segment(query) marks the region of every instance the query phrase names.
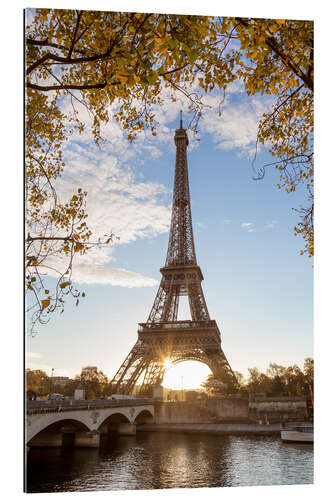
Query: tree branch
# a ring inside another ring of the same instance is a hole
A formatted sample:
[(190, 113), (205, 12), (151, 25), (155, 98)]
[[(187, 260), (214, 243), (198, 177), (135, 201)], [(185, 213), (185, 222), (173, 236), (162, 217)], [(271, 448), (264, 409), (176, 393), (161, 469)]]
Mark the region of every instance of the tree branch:
[(262, 125), (263, 125), (276, 114), (277, 111), (290, 99), (304, 87), (305, 84), (304, 83), (298, 87), (281, 102), (267, 117), (262, 123)]
[[(29, 82), (25, 85), (29, 88), (36, 90), (44, 91), (59, 90), (67, 90), (71, 89), (74, 90), (82, 90), (101, 89), (105, 88), (107, 84), (107, 82), (96, 84), (88, 85), (84, 85), (64, 84), (60, 85), (42, 86), (34, 84), (33, 84)], [(121, 82), (113, 82), (112, 85), (116, 85), (117, 84)]]
[[(65, 51), (70, 50), (66, 46), (59, 44), (55, 43), (48, 39), (44, 40), (40, 40), (26, 39), (26, 45), (41, 46), (45, 47), (43, 46), (51, 47), (56, 49)], [(77, 49), (74, 51), (84, 56), (86, 56), (86, 52), (85, 51), (80, 49)], [(82, 35), (83, 34), (81, 34), (79, 38), (76, 40), (76, 44)], [(90, 25), (86, 28), (87, 30), (90, 26)]]
[(26, 41), (27, 45), (42, 46), (53, 46), (56, 48), (61, 48), (60, 46), (56, 44), (52, 44), (49, 39), (41, 40), (36, 40), (29, 38), (27, 38)]
[(48, 52), (42, 57), (32, 64), (27, 68), (26, 73), (28, 75), (47, 60), (51, 60), (53, 61), (60, 62), (66, 65), (71, 64), (77, 64), (87, 62), (92, 62), (100, 60), (105, 59), (110, 56), (111, 52), (110, 50), (103, 53), (95, 55), (76, 58), (70, 58), (61, 56)]
[(82, 13), (81, 11), (77, 11), (77, 20), (75, 29), (72, 41), (67, 58), (70, 60), (72, 55), (73, 50), (76, 42), (76, 38), (79, 26)]
[[(273, 36), (265, 36), (265, 42), (280, 58), (285, 65), (287, 67), (292, 70), (293, 73), (304, 82), (307, 87), (313, 92), (313, 79), (310, 77), (311, 71), (306, 74), (303, 73), (300, 69), (295, 66), (290, 57), (289, 57), (284, 53), (282, 48)], [(236, 20), (245, 27), (248, 28), (250, 23), (243, 18), (238, 18), (237, 16)]]

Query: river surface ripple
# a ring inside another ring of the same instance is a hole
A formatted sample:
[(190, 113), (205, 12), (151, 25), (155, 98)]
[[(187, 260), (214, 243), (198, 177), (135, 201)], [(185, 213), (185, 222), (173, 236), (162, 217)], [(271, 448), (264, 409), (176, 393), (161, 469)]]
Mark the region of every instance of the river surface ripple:
[(152, 489), (274, 485), (313, 484), (313, 446), (309, 444), (291, 444), (282, 443), (279, 437), (257, 436), (227, 436), (139, 432), (136, 436), (121, 436), (100, 449), (53, 449), (39, 448), (31, 449), (27, 455), (27, 492), (45, 492)]

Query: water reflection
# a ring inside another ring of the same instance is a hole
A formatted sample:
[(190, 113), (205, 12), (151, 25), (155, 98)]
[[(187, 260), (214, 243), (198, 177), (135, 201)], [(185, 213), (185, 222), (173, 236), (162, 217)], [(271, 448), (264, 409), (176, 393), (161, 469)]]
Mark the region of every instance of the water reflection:
[(121, 436), (99, 449), (31, 449), (28, 454), (27, 479), (27, 488), (29, 492), (44, 492), (140, 489), (152, 489), (263, 485), (294, 484), (309, 484), (313, 482), (313, 447), (309, 445), (285, 444), (278, 438), (273, 437), (217, 436), (188, 434), (150, 433), (138, 433), (137, 436)]
[(233, 486), (237, 486), (297, 484), (308, 484), (313, 482), (313, 446), (308, 444), (302, 445), (297, 445), (293, 448), (287, 445), (277, 438), (260, 437), (254, 438), (246, 437), (238, 438), (234, 436), (230, 438), (230, 449), (229, 447), (230, 458), (229, 462), (230, 468), (230, 476)]

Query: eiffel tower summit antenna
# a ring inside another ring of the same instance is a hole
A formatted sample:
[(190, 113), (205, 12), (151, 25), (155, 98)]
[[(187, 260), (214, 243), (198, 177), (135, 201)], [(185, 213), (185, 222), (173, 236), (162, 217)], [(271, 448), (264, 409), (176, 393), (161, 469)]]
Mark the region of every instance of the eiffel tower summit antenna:
[[(153, 387), (162, 383), (166, 369), (164, 361), (168, 360), (168, 365), (188, 360), (193, 360), (205, 363), (210, 369), (214, 377), (229, 383), (238, 385), (234, 374), (221, 347), (221, 335), (215, 320), (210, 318), (201, 284), (203, 274), (197, 263), (193, 234), (187, 159), (187, 147), (189, 142), (186, 130), (183, 126), (182, 111), (180, 111), (180, 126), (175, 132), (176, 155), (172, 212), (168, 247), (165, 264), (160, 270), (162, 277), (154, 302), (146, 323), (139, 323), (138, 339), (111, 382), (113, 393), (131, 394), (139, 378), (143, 374), (143, 380), (140, 390), (141, 395), (152, 395)], [(184, 321), (178, 320), (178, 308), (180, 295), (188, 297), (191, 318)]]

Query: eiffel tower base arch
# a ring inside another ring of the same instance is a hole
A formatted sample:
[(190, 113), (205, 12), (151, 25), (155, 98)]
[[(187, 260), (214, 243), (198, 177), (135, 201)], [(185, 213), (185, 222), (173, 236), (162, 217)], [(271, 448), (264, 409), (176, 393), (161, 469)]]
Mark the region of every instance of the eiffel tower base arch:
[(172, 365), (185, 361), (193, 360), (206, 364), (210, 369), (214, 377), (227, 383), (234, 380), (234, 375), (221, 347), (220, 333), (214, 320), (206, 321), (178, 321), (170, 323), (153, 324), (139, 323), (138, 340), (125, 360), (122, 366), (118, 371), (112, 382), (112, 392), (120, 394), (131, 394), (143, 373), (143, 381), (139, 391), (141, 396), (152, 396), (154, 387), (162, 384), (166, 370), (165, 361)]

